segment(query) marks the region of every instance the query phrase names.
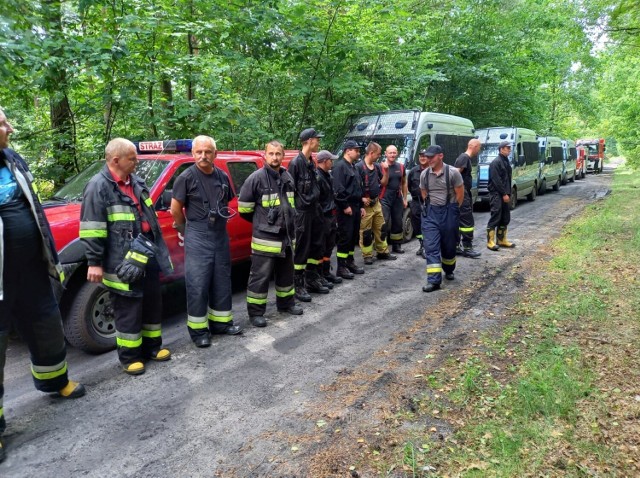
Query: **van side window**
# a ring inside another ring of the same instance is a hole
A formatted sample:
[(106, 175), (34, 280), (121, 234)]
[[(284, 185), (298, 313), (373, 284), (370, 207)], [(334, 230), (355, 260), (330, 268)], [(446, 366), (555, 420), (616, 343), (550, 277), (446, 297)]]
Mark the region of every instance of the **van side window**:
[(539, 162), (539, 146), (537, 142), (523, 142), (523, 148), (525, 157), (525, 161), (527, 165), (531, 165), (535, 163)]
[(242, 186), (250, 174), (251, 174), (257, 170), (257, 163), (250, 161), (252, 162), (227, 162), (227, 166), (229, 170), (231, 182), (235, 192), (238, 196)]
[(466, 150), (466, 145), (463, 150), (459, 151), (458, 137), (457, 135), (438, 134), (436, 137), (436, 144), (442, 147), (444, 152), (444, 157), (443, 159), (445, 164), (453, 165), (455, 161), (460, 154)]
[(570, 148), (570, 160), (576, 159), (577, 157), (577, 151), (575, 147), (574, 148)]
[(563, 161), (563, 149), (560, 145), (560, 147), (551, 147), (551, 150), (552, 162), (557, 164), (558, 163), (562, 163)]
[(418, 164), (418, 160), (419, 152), (423, 150), (428, 148), (431, 144), (431, 135), (427, 133), (420, 137), (418, 144), (418, 146), (415, 151), (414, 158), (414, 165)]

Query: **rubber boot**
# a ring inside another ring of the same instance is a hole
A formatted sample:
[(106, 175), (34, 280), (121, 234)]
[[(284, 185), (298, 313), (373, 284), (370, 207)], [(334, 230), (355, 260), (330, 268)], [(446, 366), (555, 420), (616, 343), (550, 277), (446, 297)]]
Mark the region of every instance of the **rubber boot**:
[(295, 295), (298, 301), (305, 302), (311, 302), (311, 297), (308, 293), (305, 287), (305, 280), (304, 273), (295, 273), (294, 277)]
[(418, 238), (419, 244), (419, 248), (416, 253), (416, 255), (421, 256), (424, 254), (423, 239)]
[(507, 238), (507, 228), (505, 227), (499, 227), (497, 231), (497, 236), (498, 240), (497, 242), (498, 246), (507, 248), (511, 248), (515, 247), (515, 243), (509, 242)]
[(325, 261), (323, 264), (323, 274), (325, 279), (329, 282), (334, 284), (338, 284), (342, 283), (342, 278), (336, 276), (331, 273), (331, 265), (330, 261)]
[(315, 268), (308, 265), (304, 275), (307, 292), (326, 294), (329, 294), (329, 289), (322, 284), (320, 277)]
[(499, 248), (495, 241), (495, 229), (491, 228), (487, 228), (487, 248), (491, 250), (495, 251), (499, 250)]
[(481, 255), (481, 253), (473, 249), (473, 246), (463, 246), (463, 251), (462, 255), (465, 257), (472, 258), (479, 258)]

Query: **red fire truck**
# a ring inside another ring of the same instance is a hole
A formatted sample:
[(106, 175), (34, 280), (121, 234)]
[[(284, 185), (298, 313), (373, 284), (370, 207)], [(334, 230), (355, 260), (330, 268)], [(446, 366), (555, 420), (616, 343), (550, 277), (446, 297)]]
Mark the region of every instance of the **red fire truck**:
[(583, 154), (586, 161), (586, 172), (601, 173), (603, 169), (604, 155), (606, 148), (604, 138), (594, 139), (577, 139), (576, 144), (577, 148), (583, 149)]

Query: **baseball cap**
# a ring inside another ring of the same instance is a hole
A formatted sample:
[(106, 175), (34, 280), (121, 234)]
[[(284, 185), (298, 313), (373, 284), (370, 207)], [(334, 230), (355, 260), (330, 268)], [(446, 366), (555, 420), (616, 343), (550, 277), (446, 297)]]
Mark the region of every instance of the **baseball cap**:
[(343, 148), (344, 152), (345, 151), (349, 149), (356, 149), (360, 150), (361, 149), (361, 145), (357, 142), (354, 140), (348, 140), (344, 143)]
[(421, 151), (420, 149), (419, 156), (426, 156), (427, 154), (427, 149), (422, 149)]
[(426, 149), (425, 154), (426, 156), (430, 157), (434, 156), (438, 154), (443, 154), (443, 152), (442, 148), (438, 145), (431, 145)]
[(512, 145), (510, 141), (503, 141), (499, 143), (498, 148), (499, 149), (503, 149), (501, 148), (507, 147), (512, 148)]
[(316, 157), (316, 161), (319, 162), (323, 162), (329, 160), (334, 160), (338, 159), (338, 156), (331, 153), (330, 151), (326, 150), (322, 150), (317, 153)]
[(319, 133), (313, 128), (307, 128), (302, 131), (299, 136), (299, 141), (304, 142), (310, 139), (315, 138), (320, 138), (324, 137), (324, 133)]

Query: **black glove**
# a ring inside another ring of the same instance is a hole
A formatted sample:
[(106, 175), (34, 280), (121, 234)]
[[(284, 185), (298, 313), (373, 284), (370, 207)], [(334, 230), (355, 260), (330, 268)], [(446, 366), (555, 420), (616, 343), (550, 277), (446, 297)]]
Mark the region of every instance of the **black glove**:
[(151, 258), (155, 257), (155, 247), (152, 242), (140, 234), (136, 238), (133, 242), (122, 263), (117, 266), (115, 271), (119, 279), (128, 284), (135, 282), (144, 277), (146, 265)]

